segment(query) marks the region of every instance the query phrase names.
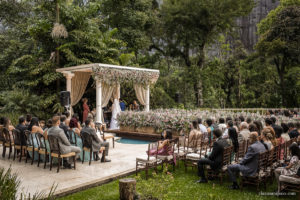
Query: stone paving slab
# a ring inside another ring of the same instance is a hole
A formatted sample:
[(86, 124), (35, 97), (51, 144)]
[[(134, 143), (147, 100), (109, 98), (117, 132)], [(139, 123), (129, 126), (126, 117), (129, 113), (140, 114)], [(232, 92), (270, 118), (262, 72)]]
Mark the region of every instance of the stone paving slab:
[[(50, 190), (53, 184), (57, 185), (55, 194), (60, 196), (72, 193), (84, 189), (106, 183), (116, 178), (126, 175), (135, 171), (135, 161), (137, 156), (144, 155), (147, 149), (148, 144), (123, 144), (115, 142), (115, 148), (110, 147), (110, 150), (108, 158), (113, 161), (108, 163), (103, 163), (92, 161), (92, 164), (89, 166), (88, 162), (82, 163), (77, 160), (76, 166), (76, 170), (72, 169), (61, 169), (59, 173), (56, 172), (58, 166), (54, 166), (50, 172), (49, 169), (49, 162), (45, 170), (42, 163), (39, 168), (36, 161), (32, 166), (30, 160), (26, 165), (25, 159), (20, 162), (16, 159), (14, 162), (12, 159), (8, 160), (8, 150), (5, 159), (0, 156), (0, 167), (8, 168), (11, 166), (13, 172), (17, 173), (21, 181), (21, 186), (19, 192), (34, 194), (36, 192), (43, 192), (47, 194)], [(0, 155), (2, 155), (2, 146), (0, 146)]]

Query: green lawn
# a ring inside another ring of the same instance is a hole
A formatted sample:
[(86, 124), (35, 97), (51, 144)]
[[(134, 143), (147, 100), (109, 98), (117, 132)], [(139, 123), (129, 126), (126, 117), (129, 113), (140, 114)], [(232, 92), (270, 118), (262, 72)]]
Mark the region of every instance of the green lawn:
[[(227, 188), (230, 184), (227, 177), (225, 183), (221, 186), (218, 181), (211, 181), (207, 184), (199, 184), (194, 182), (199, 178), (196, 175), (196, 170), (189, 169), (187, 173), (184, 172), (184, 168), (181, 163), (180, 168), (176, 168), (176, 172), (174, 173), (170, 170), (173, 174), (173, 176), (167, 175), (161, 172), (156, 176), (150, 178), (147, 182), (144, 177), (144, 172), (140, 173), (141, 177), (137, 176), (137, 191), (140, 192), (155, 194), (152, 196), (160, 197), (163, 199), (195, 200), (199, 199), (224, 200), (288, 200), (296, 200), (298, 196), (288, 196), (279, 198), (275, 196), (266, 196), (258, 195), (255, 188), (251, 186), (247, 187), (243, 191), (237, 190), (230, 190)], [(80, 200), (84, 199), (95, 200), (119, 200), (119, 194), (118, 181), (113, 181), (113, 182), (97, 187), (80, 192), (61, 198), (61, 200)], [(267, 192), (274, 192), (276, 189), (276, 182), (267, 185)], [(134, 175), (129, 177), (135, 177)]]

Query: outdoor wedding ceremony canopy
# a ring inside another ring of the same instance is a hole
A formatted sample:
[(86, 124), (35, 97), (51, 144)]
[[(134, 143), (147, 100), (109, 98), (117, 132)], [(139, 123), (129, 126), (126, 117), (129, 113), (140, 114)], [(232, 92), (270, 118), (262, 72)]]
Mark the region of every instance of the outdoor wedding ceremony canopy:
[(56, 69), (56, 71), (62, 73), (66, 78), (66, 90), (70, 92), (70, 98), (71, 96), (70, 105), (70, 109), (72, 112), (72, 106), (74, 106), (79, 102), (83, 95), (85, 91), (91, 76), (93, 77), (96, 83), (96, 122), (101, 123), (103, 122), (102, 108), (106, 106), (111, 98), (114, 99), (120, 99), (120, 84), (125, 83), (132, 83), (138, 100), (145, 108), (145, 112), (150, 110), (150, 85), (155, 84), (159, 76), (159, 70), (150, 69), (133, 67), (112, 65), (108, 64), (94, 63), (93, 64), (89, 64), (70, 67)]

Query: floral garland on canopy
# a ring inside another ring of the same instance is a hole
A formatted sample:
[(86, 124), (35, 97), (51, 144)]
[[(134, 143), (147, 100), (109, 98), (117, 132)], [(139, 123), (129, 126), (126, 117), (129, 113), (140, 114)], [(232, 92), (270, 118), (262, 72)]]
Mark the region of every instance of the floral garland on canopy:
[(110, 68), (110, 69), (100, 66), (97, 66), (93, 67), (93, 76), (97, 79), (109, 85), (113, 85), (117, 83), (134, 83), (141, 84), (145, 86), (149, 84), (154, 84), (157, 80), (159, 76), (159, 72), (153, 71), (132, 70), (126, 69), (120, 69)]

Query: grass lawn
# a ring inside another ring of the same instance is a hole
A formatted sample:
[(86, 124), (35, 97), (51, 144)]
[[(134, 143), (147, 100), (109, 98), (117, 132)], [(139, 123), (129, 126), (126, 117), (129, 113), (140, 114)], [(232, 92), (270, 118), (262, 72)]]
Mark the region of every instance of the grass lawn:
[[(200, 199), (223, 200), (290, 200), (296, 200), (299, 195), (281, 197), (279, 198), (273, 195), (267, 196), (260, 195), (256, 193), (256, 188), (252, 186), (246, 187), (243, 191), (237, 190), (230, 190), (227, 188), (230, 184), (227, 177), (223, 185), (220, 185), (218, 181), (210, 181), (206, 184), (199, 184), (194, 182), (198, 179), (196, 169), (192, 170), (190, 167), (187, 173), (184, 172), (184, 166), (180, 163), (180, 168), (176, 168), (175, 174), (170, 170), (173, 176), (167, 175), (164, 173), (160, 172), (154, 177), (149, 178), (147, 182), (144, 177), (144, 172), (138, 173), (142, 175), (137, 177), (137, 191), (150, 193), (157, 197), (161, 197), (162, 199), (179, 200), (196, 200)], [(119, 193), (118, 180), (117, 180), (110, 183), (80, 192), (61, 198), (61, 200), (80, 200), (84, 199), (95, 200), (119, 200)], [(273, 192), (277, 189), (275, 181), (272, 185), (270, 182), (267, 186), (267, 192)], [(131, 177), (136, 178), (133, 174)], [(262, 191), (263, 187), (261, 187)]]

